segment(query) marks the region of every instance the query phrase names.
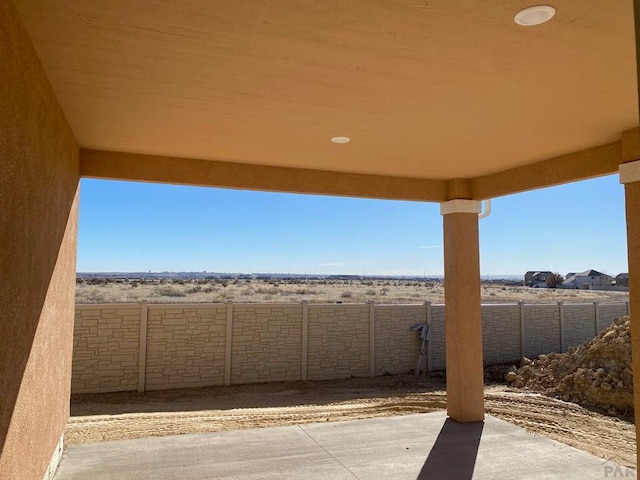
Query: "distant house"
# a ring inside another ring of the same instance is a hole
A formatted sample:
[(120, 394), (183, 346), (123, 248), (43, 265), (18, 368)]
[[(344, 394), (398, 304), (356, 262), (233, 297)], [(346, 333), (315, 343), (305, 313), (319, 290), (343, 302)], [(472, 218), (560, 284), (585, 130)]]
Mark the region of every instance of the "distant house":
[(615, 277), (616, 285), (617, 286), (628, 286), (629, 284), (629, 280), (628, 273), (620, 273)]
[(569, 274), (562, 285), (566, 288), (570, 288), (587, 289), (591, 287), (596, 287), (611, 286), (614, 278), (606, 274), (593, 270), (588, 270), (586, 271), (577, 273)]
[(549, 271), (529, 271), (525, 273), (524, 280), (524, 285), (532, 287), (546, 287), (546, 281), (548, 276), (553, 273)]

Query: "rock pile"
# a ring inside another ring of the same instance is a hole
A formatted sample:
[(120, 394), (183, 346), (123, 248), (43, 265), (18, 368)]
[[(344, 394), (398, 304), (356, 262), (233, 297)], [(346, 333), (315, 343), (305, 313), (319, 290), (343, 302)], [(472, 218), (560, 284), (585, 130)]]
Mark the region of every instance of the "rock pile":
[(519, 369), (514, 368), (504, 376), (508, 384), (518, 388), (525, 388), (578, 404), (597, 407), (606, 410), (611, 414), (627, 415), (633, 413), (633, 391), (631, 362), (630, 317), (623, 317), (614, 321), (612, 325), (603, 331), (590, 342), (569, 349), (566, 353), (542, 355), (535, 360), (523, 358)]

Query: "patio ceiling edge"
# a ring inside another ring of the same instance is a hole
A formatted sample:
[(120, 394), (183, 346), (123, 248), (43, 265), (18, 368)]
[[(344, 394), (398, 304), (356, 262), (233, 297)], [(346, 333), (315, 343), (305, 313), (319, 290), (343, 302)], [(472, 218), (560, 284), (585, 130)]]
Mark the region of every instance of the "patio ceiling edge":
[(620, 140), (480, 177), (448, 180), (401, 177), (261, 165), (86, 149), (81, 150), (80, 171), (81, 177), (255, 190), (353, 197), (432, 202), (443, 202), (452, 198), (452, 186), (464, 183), (465, 188), (453, 188), (465, 191), (464, 198), (480, 200), (617, 173), (619, 164), (640, 159), (640, 129), (636, 128), (622, 133)]

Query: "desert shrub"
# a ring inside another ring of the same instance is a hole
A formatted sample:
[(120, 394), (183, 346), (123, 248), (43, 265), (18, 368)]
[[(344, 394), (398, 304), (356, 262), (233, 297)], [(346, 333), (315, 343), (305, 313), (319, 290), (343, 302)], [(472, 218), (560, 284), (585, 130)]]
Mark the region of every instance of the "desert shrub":
[(558, 286), (556, 285), (561, 285), (564, 280), (564, 277), (560, 274), (556, 272), (548, 276), (546, 280), (546, 284), (548, 288), (555, 288)]
[(341, 298), (351, 298), (353, 295), (354, 294), (350, 291), (345, 291), (341, 294)]
[(277, 287), (273, 287), (269, 288), (259, 287), (256, 291), (256, 293), (261, 294), (267, 294), (272, 295), (281, 293)]
[(157, 290), (157, 296), (176, 297), (182, 297), (186, 296), (186, 293), (170, 286), (164, 286), (166, 287), (162, 287)]
[(201, 292), (203, 290), (201, 286), (200, 285), (196, 285), (196, 286), (190, 288), (186, 290), (186, 294), (192, 294)]
[(101, 303), (106, 301), (105, 295), (97, 289), (92, 290), (86, 294), (85, 299), (88, 303)]
[(314, 294), (317, 293), (313, 290), (306, 288), (299, 288), (295, 290), (295, 294), (302, 295)]
[(375, 289), (367, 289), (365, 293), (370, 296), (376, 295), (376, 293), (377, 293)]

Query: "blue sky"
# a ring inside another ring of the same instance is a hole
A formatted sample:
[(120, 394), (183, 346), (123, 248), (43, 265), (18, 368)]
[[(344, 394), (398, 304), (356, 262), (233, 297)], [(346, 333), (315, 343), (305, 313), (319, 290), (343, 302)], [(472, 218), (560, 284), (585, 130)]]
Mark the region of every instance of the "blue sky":
[[(329, 197), (83, 179), (81, 183), (78, 253), (78, 272), (134, 271), (179, 271), (317, 273), (324, 274), (439, 275), (443, 274), (442, 223), (438, 204)], [(480, 221), (481, 274), (485, 275), (522, 274), (527, 270), (546, 269), (565, 273), (593, 268), (613, 275), (627, 270), (623, 188), (616, 175), (494, 199), (491, 216)]]

